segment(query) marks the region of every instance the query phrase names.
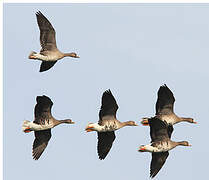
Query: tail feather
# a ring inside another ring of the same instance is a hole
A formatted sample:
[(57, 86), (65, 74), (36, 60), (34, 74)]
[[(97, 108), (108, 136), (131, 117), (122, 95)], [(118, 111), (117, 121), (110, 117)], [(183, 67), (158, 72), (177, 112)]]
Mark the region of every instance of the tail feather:
[(35, 51), (31, 51), (31, 52), (28, 57), (30, 59), (34, 59), (32, 56), (37, 53)]
[(26, 120), (23, 122), (22, 129), (23, 132), (29, 132), (33, 130), (30, 130), (30, 121)]
[(145, 126), (149, 126), (148, 118), (142, 118), (141, 124)]

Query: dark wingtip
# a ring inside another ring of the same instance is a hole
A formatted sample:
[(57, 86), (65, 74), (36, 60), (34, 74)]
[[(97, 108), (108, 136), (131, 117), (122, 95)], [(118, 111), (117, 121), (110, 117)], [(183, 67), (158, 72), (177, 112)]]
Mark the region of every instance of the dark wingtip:
[(51, 99), (49, 97), (45, 95), (41, 96), (37, 96), (36, 99), (37, 103), (42, 102), (42, 103), (45, 102), (50, 103), (48, 102), (52, 103)]
[(33, 150), (32, 152), (32, 156), (34, 160), (38, 160), (40, 157), (42, 153), (40, 153), (36, 151)]
[(46, 71), (46, 70), (42, 68), (42, 67), (41, 65), (39, 72), (43, 72)]
[(33, 158), (36, 162), (38, 159), (40, 158), (38, 158), (34, 156), (33, 157)]
[(106, 158), (100, 157), (99, 158), (100, 160), (104, 160)]
[(108, 94), (112, 94), (111, 90), (109, 89), (108, 89), (103, 93)]
[(159, 87), (163, 88), (167, 88), (167, 86), (168, 85), (164, 84)]
[(48, 71), (42, 68), (40, 68), (39, 72), (43, 72)]
[(41, 11), (38, 10), (36, 13), (36, 15), (42, 15)]
[(104, 160), (106, 156), (107, 155), (100, 155), (99, 158), (100, 160)]
[(150, 178), (152, 179), (156, 176), (158, 172), (150, 172)]

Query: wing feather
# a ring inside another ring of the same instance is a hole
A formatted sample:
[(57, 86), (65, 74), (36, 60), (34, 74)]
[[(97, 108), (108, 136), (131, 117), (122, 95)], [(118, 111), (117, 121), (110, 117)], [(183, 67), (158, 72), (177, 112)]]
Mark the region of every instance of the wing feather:
[(43, 72), (49, 70), (52, 66), (53, 68), (54, 64), (58, 61), (42, 61), (40, 68), (40, 72)]
[(100, 117), (99, 123), (101, 126), (102, 122), (102, 118), (105, 116), (109, 116), (107, 115), (114, 116), (114, 118), (116, 118), (116, 114), (118, 107), (117, 103), (115, 99), (110, 90), (107, 90), (103, 93), (102, 97), (102, 101), (101, 105), (102, 103), (101, 108), (99, 114), (99, 119)]
[(36, 100), (37, 102), (36, 107), (35, 105), (34, 115), (35, 113), (35, 118), (34, 123), (41, 124), (45, 124), (46, 120), (48, 122), (51, 117), (52, 117), (51, 112), (51, 110), (53, 103), (50, 98), (44, 95), (42, 96), (37, 96)]
[(110, 131), (112, 132), (97, 132), (98, 134), (98, 141), (97, 150), (100, 161), (101, 160), (105, 159), (105, 158), (109, 152), (116, 137), (114, 131)]
[(150, 168), (150, 177), (153, 178), (155, 177), (160, 170), (164, 164), (166, 160), (169, 155), (168, 150), (167, 152), (153, 153), (152, 154), (152, 158)]
[(49, 141), (51, 137), (51, 129), (46, 129), (48, 130), (36, 131), (34, 132), (35, 136), (35, 139), (33, 145), (33, 149), (32, 153), (33, 159), (38, 160), (44, 151), (47, 146)]
[(175, 99), (172, 92), (166, 85), (166, 84), (162, 86), (161, 86), (158, 91), (158, 96), (156, 104), (156, 115), (161, 114), (169, 114), (173, 113), (173, 108), (175, 100)]
[(150, 132), (151, 142), (161, 141), (167, 139), (169, 139), (173, 131), (173, 127), (171, 126), (167, 126), (169, 125), (165, 122), (155, 117), (153, 118), (151, 118), (148, 120), (150, 128)]
[(50, 51), (56, 49), (57, 49), (56, 43), (55, 32), (54, 28), (53, 27), (47, 18), (39, 11), (36, 13), (37, 21), (40, 31), (40, 44), (42, 48), (41, 52), (46, 51)]

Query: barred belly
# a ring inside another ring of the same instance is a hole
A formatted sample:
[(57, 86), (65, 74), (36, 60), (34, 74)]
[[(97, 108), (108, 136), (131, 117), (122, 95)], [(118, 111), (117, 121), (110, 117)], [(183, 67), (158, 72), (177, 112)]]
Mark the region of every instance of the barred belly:
[(119, 129), (116, 123), (114, 122), (110, 122), (112, 123), (108, 123), (103, 126), (102, 127), (102, 131), (114, 131), (118, 129)]

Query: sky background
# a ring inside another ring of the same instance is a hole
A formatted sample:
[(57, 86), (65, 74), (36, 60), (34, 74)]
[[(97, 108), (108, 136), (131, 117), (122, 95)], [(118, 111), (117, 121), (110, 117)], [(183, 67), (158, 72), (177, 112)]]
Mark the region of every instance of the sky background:
[[(199, 124), (182, 123), (175, 125), (172, 140), (177, 141), (188, 140), (193, 147), (178, 147), (172, 150), (164, 166), (155, 178), (157, 180), (194, 179), (205, 179), (208, 175), (208, 133), (209, 123), (208, 119), (209, 65), (209, 4), (3, 4), (3, 45), (4, 49), (3, 64), (3, 105), (4, 121), (3, 148), (4, 152), (3, 169), (5, 180), (24, 179), (36, 180), (41, 179), (84, 179), (99, 180), (114, 179), (130, 180), (149, 179), (151, 153), (137, 153), (138, 146), (150, 143), (149, 128), (141, 126), (135, 127), (126, 127), (116, 132), (116, 139), (106, 159), (102, 161), (98, 159), (96, 147), (97, 143), (97, 132), (87, 133), (84, 130), (88, 122), (97, 122), (102, 93), (110, 88), (119, 106), (117, 117), (120, 121), (133, 120), (140, 124), (141, 117), (154, 116), (158, 88), (165, 83), (172, 91), (176, 99), (174, 109), (177, 115), (187, 117), (193, 117)], [(34, 138), (34, 133), (22, 133), (21, 127), (24, 120), (34, 121), (34, 107), (38, 95), (48, 95), (54, 103), (52, 110), (53, 116), (58, 119), (72, 118), (76, 123), (72, 125), (60, 125), (52, 130), (52, 137), (45, 151), (38, 161), (32, 160), (32, 145)], [(57, 47), (64, 52), (77, 52), (81, 59), (64, 58), (51, 69), (43, 73), (39, 72), (40, 62), (28, 59), (28, 55), (32, 51), (39, 52), (40, 48), (38, 27), (35, 14), (39, 9), (52, 24), (56, 31)]]

